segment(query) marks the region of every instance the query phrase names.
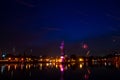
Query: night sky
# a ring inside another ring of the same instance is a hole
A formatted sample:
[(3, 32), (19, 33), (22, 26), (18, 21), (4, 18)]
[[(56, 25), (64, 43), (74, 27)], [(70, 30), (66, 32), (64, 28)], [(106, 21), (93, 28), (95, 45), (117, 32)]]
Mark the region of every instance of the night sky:
[[(33, 53), (31, 54), (36, 55), (60, 55), (60, 51), (59, 47), (62, 40), (63, 41), (64, 39), (65, 45), (65, 50), (66, 54), (70, 55), (72, 54), (81, 55), (85, 55), (86, 51), (90, 50), (90, 55), (105, 55), (109, 53), (111, 51), (116, 49), (120, 50), (120, 1), (118, 0), (93, 0), (95, 1), (89, 0), (67, 0), (69, 1), (63, 0), (4, 0), (0, 1), (0, 48), (7, 48), (10, 52), (14, 46), (16, 48), (16, 52), (22, 52), (27, 49), (29, 50), (32, 49)], [(89, 48), (85, 49), (82, 48), (85, 43), (88, 47)]]

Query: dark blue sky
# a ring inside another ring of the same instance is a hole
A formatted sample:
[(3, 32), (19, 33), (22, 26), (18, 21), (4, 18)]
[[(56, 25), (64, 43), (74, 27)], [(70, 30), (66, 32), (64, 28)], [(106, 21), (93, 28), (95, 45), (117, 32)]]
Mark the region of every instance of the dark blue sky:
[(32, 48), (34, 53), (35, 54), (40, 55), (38, 54), (55, 55), (59, 55), (60, 51), (59, 50), (59, 46), (61, 41), (64, 40), (66, 45), (65, 44), (67, 54), (75, 54), (84, 55), (84, 54), (81, 50), (81, 44), (85, 43), (88, 44), (91, 55), (101, 55), (105, 54), (111, 50), (116, 49), (120, 49), (120, 1), (118, 0), (93, 0), (95, 1), (87, 0), (67, 0), (69, 1), (63, 0), (12, 0), (5, 0), (0, 2), (1, 6), (0, 16), (1, 16), (0, 20), (1, 20), (0, 24), (1, 28), (0, 35), (1, 36), (0, 41), (0, 47), (2, 48), (6, 48), (4, 47), (11, 49), (11, 47), (15, 47), (19, 50), (17, 51), (22, 51), (26, 48)]

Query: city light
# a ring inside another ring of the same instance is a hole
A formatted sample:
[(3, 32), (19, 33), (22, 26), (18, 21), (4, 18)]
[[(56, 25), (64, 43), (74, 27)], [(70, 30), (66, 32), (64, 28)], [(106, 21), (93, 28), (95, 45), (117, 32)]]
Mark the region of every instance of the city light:
[(82, 63), (81, 65), (80, 63), (80, 70), (83, 66)]
[(60, 71), (63, 72), (64, 70), (64, 69), (63, 65), (60, 65)]
[(17, 66), (15, 63), (14, 68), (16, 71)]
[(4, 59), (6, 55), (4, 54), (2, 56)]
[(11, 57), (9, 57), (8, 60), (11, 60)]
[(84, 61), (84, 59), (80, 58), (79, 59), (80, 62)]
[(15, 58), (15, 61), (19, 61), (19, 59), (17, 58)]
[(64, 56), (61, 56), (61, 59), (64, 59)]
[(21, 61), (24, 61), (24, 58), (21, 58)]

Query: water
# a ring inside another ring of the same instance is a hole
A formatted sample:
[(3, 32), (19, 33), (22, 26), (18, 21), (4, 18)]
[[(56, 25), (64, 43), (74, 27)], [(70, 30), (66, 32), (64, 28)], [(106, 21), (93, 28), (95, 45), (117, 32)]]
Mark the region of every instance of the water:
[(120, 80), (120, 69), (112, 66), (95, 66), (89, 67), (91, 66), (85, 66), (82, 64), (74, 64), (76, 63), (68, 64), (63, 64), (65, 65), (61, 64), (49, 63), (43, 63), (45, 64), (39, 63), (41, 64), (0, 64), (0, 80)]

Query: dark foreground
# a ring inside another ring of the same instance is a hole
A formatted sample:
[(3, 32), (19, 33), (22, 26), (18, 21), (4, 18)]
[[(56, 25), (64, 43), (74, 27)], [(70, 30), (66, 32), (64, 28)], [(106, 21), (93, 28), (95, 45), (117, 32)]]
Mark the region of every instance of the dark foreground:
[(40, 63), (41, 64), (0, 64), (0, 80), (120, 80), (120, 69), (112, 66), (95, 66), (89, 67), (91, 66), (85, 66), (82, 64), (77, 64), (73, 63), (71, 64), (67, 64), (61, 65), (63, 64), (48, 63), (44, 64)]

